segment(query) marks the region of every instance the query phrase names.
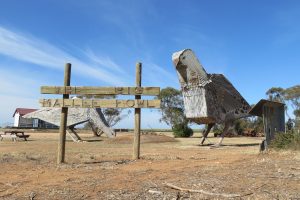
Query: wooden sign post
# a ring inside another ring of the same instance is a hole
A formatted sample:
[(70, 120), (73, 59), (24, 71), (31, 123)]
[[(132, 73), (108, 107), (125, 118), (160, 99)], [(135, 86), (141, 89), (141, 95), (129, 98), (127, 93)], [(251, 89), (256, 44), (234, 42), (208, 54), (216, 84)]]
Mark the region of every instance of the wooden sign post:
[[(64, 162), (65, 160), (65, 150), (66, 132), (67, 119), (68, 111), (68, 107), (62, 107), (61, 112), (61, 119), (59, 131), (59, 137), (58, 152), (57, 163), (59, 164)], [(64, 80), (64, 86), (70, 86), (71, 72), (71, 65), (70, 63), (66, 63), (65, 67)], [(69, 98), (69, 94), (63, 94), (63, 99), (67, 99)]]
[[(134, 134), (133, 151), (133, 159), (139, 159), (140, 157), (140, 135), (141, 117), (141, 109), (139, 108), (135, 108), (135, 125)], [(137, 63), (136, 66), (136, 87), (141, 87), (141, 73), (142, 67), (141, 63)], [(135, 95), (135, 99), (137, 100), (141, 99), (141, 96), (139, 95)]]
[[(41, 99), (40, 103), (42, 107), (51, 107), (62, 108), (61, 113), (61, 120), (59, 134), (58, 156), (57, 161), (58, 164), (65, 162), (65, 151), (66, 131), (68, 108), (135, 108), (135, 123), (133, 147), (133, 159), (140, 159), (140, 138), (141, 116), (141, 108), (160, 108), (160, 100), (142, 100), (140, 95), (158, 96), (160, 92), (160, 87), (141, 87), (142, 63), (136, 63), (136, 87), (86, 87), (70, 86), (71, 72), (71, 64), (67, 63), (65, 67), (64, 82), (64, 86), (41, 86), (41, 94), (63, 94), (63, 99)], [(69, 94), (86, 95), (135, 95), (135, 100), (101, 99), (69, 99)]]

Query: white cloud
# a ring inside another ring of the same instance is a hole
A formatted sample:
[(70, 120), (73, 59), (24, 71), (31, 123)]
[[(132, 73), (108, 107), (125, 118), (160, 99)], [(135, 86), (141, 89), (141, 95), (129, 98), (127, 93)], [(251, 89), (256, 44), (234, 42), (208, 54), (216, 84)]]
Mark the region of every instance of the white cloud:
[[(118, 75), (119, 70), (117, 65), (108, 57), (105, 58), (97, 57), (97, 63), (102, 65), (109, 64), (110, 69), (103, 69), (94, 65), (90, 65), (91, 61), (84, 62), (71, 55), (57, 47), (47, 42), (26, 34), (13, 32), (0, 26), (0, 54), (14, 58), (14, 59), (31, 63), (38, 65), (42, 67), (63, 70), (63, 65), (67, 62), (71, 62), (72, 64), (73, 71), (78, 74), (86, 76), (93, 79), (100, 80), (111, 85), (123, 85), (127, 82), (126, 79), (122, 81)], [(92, 60), (95, 61), (95, 58)]]

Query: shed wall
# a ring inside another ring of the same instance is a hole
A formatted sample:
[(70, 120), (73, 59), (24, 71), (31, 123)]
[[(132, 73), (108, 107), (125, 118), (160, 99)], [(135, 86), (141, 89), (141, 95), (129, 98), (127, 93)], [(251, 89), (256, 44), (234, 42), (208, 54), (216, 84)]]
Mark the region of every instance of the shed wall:
[(285, 115), (284, 106), (280, 106), (264, 105), (263, 108), (264, 128), (264, 132), (265, 130), (267, 144), (270, 144), (271, 140), (273, 140), (277, 132), (285, 132)]

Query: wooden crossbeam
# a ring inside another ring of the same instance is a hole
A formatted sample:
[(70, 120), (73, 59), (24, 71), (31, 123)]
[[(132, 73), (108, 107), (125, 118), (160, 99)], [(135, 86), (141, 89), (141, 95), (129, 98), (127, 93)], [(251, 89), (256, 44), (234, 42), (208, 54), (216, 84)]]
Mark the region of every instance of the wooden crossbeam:
[(143, 100), (139, 99), (133, 100), (129, 100), (107, 99), (40, 99), (40, 103), (42, 107), (54, 107), (59, 108), (63, 107), (80, 108), (160, 108), (160, 105), (161, 101), (159, 100)]
[(89, 94), (90, 95), (143, 95), (156, 96), (160, 94), (160, 88), (158, 87), (96, 87), (76, 86), (41, 86), (41, 93), (44, 94), (70, 94), (85, 95)]

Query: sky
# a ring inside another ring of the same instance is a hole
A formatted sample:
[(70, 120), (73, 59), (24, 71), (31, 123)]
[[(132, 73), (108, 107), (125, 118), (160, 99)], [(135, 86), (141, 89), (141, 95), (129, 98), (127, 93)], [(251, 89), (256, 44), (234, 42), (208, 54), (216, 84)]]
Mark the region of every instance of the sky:
[[(142, 62), (142, 86), (150, 86), (180, 88), (171, 57), (174, 52), (188, 48), (193, 50), (208, 73), (221, 73), (225, 75), (248, 102), (253, 105), (266, 96), (265, 92), (273, 86), (286, 88), (299, 84), (300, 64), (300, 1), (296, 0), (188, 0), (184, 1), (174, 0), (78, 0), (74, 1), (68, 0), (28, 0), (24, 1), (14, 0), (3, 0), (0, 7), (0, 96), (1, 100), (0, 113), (0, 126), (10, 124), (14, 121), (12, 116), (16, 108), (20, 107), (31, 108), (39, 108), (38, 99), (48, 97), (40, 94), (40, 85), (63, 85), (63, 77), (64, 65), (67, 61), (72, 63), (71, 86), (135, 86), (135, 62)], [(161, 115), (159, 110), (142, 109), (142, 128), (167, 128), (166, 124), (158, 122)], [(132, 128), (135, 123), (131, 114), (116, 126), (122, 128)]]

